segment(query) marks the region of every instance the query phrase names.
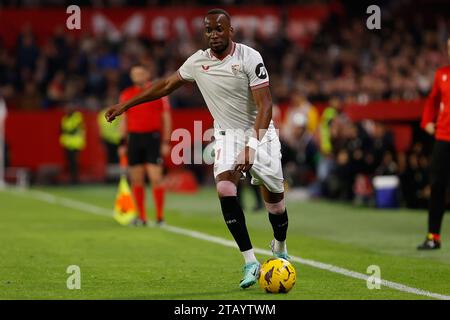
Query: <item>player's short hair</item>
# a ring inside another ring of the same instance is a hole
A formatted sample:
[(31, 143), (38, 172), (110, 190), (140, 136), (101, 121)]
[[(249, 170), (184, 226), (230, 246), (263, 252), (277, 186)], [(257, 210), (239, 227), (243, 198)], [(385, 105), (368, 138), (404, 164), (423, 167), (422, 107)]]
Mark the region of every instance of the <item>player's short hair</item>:
[(214, 8), (214, 9), (209, 10), (206, 15), (215, 14), (221, 14), (225, 15), (229, 22), (231, 22), (231, 18), (228, 12), (223, 9), (218, 8)]

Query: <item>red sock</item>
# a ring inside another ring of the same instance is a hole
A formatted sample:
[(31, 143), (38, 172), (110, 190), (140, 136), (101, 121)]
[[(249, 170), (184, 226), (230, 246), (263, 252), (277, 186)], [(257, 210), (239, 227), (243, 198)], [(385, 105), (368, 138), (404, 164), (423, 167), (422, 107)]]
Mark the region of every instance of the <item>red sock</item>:
[(134, 186), (133, 188), (133, 192), (136, 203), (138, 208), (139, 214), (139, 216), (142, 221), (146, 221), (145, 201), (145, 196), (144, 187), (142, 186)]
[(154, 201), (156, 208), (157, 221), (162, 221), (164, 218), (164, 197), (165, 191), (164, 187), (154, 187), (153, 190), (153, 195)]

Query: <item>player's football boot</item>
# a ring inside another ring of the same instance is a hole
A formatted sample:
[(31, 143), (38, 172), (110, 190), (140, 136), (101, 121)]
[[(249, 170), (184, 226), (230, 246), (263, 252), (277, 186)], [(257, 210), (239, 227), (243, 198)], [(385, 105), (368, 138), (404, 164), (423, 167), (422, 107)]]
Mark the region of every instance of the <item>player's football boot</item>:
[(272, 240), (270, 246), (274, 257), (279, 258), (281, 258), (289, 261), (292, 258), (288, 255), (287, 251), (285, 252), (275, 252), (275, 240)]
[(440, 241), (434, 238), (432, 234), (428, 234), (427, 237), (423, 243), (416, 248), (419, 250), (431, 250), (440, 249), (441, 245)]
[(259, 262), (246, 263), (243, 269), (243, 278), (240, 283), (240, 288), (245, 289), (255, 284), (257, 281), (259, 274), (260, 270), (260, 266), (261, 266)]

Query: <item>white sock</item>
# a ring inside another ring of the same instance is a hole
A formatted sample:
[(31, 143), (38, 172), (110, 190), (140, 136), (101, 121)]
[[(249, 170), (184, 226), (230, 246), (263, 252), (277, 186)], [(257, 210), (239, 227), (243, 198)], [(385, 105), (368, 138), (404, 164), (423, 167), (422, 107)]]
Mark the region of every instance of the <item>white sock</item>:
[(255, 256), (254, 251), (253, 249), (249, 249), (249, 250), (241, 252), (244, 258), (246, 264), (254, 262), (258, 262), (258, 261)]
[(275, 239), (274, 242), (274, 252), (281, 253), (286, 253), (287, 251), (286, 245), (286, 241), (279, 241)]

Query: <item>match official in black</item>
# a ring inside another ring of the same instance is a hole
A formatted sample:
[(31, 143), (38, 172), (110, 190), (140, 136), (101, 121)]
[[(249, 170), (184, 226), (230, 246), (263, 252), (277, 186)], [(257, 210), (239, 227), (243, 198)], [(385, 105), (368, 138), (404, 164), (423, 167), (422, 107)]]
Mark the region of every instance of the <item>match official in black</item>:
[[(440, 249), (441, 245), (440, 235), (442, 222), (446, 205), (446, 193), (450, 178), (450, 64), (438, 69), (435, 74), (434, 84), (426, 102), (421, 123), (421, 126), (426, 132), (435, 137), (435, 143), (433, 148), (431, 164), (431, 193), (428, 217), (428, 234), (423, 244), (419, 245), (417, 249), (422, 250)], [(447, 43), (449, 58), (450, 56), (450, 38), (448, 38)]]

